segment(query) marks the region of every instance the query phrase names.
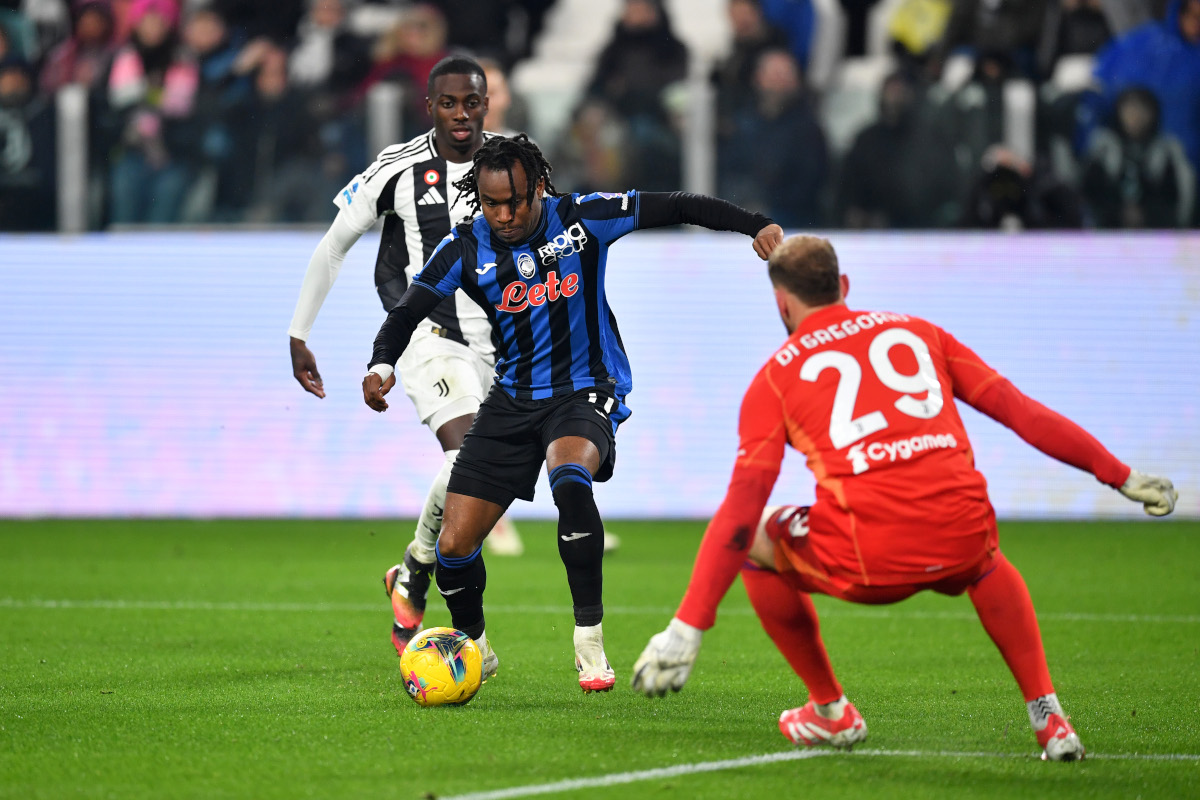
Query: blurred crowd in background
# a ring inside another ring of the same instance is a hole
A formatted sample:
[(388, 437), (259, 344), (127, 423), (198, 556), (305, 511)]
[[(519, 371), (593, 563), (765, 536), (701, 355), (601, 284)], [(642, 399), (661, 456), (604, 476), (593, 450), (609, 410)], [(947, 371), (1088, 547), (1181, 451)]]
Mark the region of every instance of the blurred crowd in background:
[[(71, 83), (86, 89), (87, 228), (145, 224), (325, 223), (337, 212), (331, 198), (376, 156), (368, 146), (367, 97), (378, 84), (401, 88), (400, 142), (429, 129), (424, 90), (430, 68), (447, 53), (466, 52), (486, 63), (491, 99), (488, 130), (529, 132), (550, 156), (561, 191), (686, 188), (687, 128), (707, 117), (711, 134), (704, 143), (716, 195), (767, 214), (788, 228), (1195, 228), (1196, 165), (1200, 163), (1200, 0), (607, 0), (0, 0), (0, 231), (56, 229), (59, 116), (55, 95)], [(560, 125), (545, 125), (542, 103), (563, 106)], [(596, 32), (598, 6), (612, 7)], [(692, 40), (678, 34), (684, 20)]]

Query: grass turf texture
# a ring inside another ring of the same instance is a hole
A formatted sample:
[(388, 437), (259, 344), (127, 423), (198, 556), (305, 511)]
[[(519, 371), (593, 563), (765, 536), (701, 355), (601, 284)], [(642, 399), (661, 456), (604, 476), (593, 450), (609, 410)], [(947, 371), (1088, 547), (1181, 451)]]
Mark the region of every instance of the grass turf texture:
[[(619, 677), (614, 692), (583, 696), (573, 670), (569, 598), (550, 523), (522, 524), (526, 556), (489, 559), (488, 631), (502, 662), (499, 674), (464, 708), (421, 709), (405, 696), (388, 636), (390, 616), (379, 578), (401, 555), (410, 525), (367, 521), (5, 521), (0, 526), (0, 796), (19, 798), (112, 797), (422, 797), (441, 796), (789, 751), (775, 724), (781, 710), (804, 702), (804, 690), (756, 623), (740, 585), (733, 588), (683, 693), (652, 702), (628, 689), (631, 666), (649, 636), (664, 627), (682, 593), (702, 528), (698, 522), (610, 523), (623, 547), (606, 561), (606, 649)], [(1003, 523), (1002, 546), (1030, 584), (1059, 694), (1093, 758), (1080, 764), (1041, 764), (1019, 692), (965, 599), (922, 595), (895, 606), (869, 609), (818, 597), (826, 641), (842, 682), (868, 722), (871, 736), (860, 752), (562, 792), (550, 797), (653, 798), (875, 797), (1200, 797), (1200, 761), (1104, 759), (1105, 754), (1200, 754), (1200, 589), (1200, 523)], [(426, 624), (450, 624), (446, 609), (435, 595)], [(869, 748), (922, 754), (871, 756)], [(935, 756), (942, 751), (989, 754), (985, 757)]]

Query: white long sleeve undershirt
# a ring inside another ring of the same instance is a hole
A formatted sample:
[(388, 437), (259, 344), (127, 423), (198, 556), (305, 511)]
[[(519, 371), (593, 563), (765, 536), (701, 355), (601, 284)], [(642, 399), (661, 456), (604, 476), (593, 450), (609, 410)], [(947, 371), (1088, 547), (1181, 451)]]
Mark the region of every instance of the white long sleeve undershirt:
[(354, 229), (343, 212), (339, 212), (325, 235), (315, 249), (304, 277), (296, 307), (288, 332), (289, 336), (306, 342), (323, 303), (334, 283), (349, 250), (361, 236), (363, 232)]

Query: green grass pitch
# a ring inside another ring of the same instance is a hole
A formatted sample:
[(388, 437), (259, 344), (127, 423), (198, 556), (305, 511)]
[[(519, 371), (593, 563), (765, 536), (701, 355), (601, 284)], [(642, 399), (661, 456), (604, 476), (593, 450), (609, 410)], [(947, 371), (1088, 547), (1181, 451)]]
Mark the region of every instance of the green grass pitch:
[[(730, 592), (684, 692), (653, 702), (629, 690), (630, 667), (650, 635), (663, 628), (683, 591), (703, 526), (697, 522), (609, 522), (623, 546), (606, 561), (606, 650), (619, 676), (614, 692), (584, 696), (574, 678), (568, 591), (549, 522), (523, 523), (526, 556), (488, 559), (488, 633), (501, 660), (500, 673), (464, 708), (420, 709), (404, 693), (389, 637), (390, 614), (379, 578), (401, 554), (412, 526), (388, 521), (1, 521), (0, 531), (0, 798), (442, 798), (522, 787), (506, 796), (532, 796), (547, 783), (610, 776), (608, 785), (583, 784), (541, 796), (601, 798), (924, 798), (929, 797), (1200, 798), (1200, 522), (1004, 523), (1001, 544), (1031, 586), (1057, 691), (1090, 753), (1083, 764), (1042, 764), (1017, 688), (965, 599), (923, 595), (891, 607), (866, 609), (819, 597), (825, 637), (839, 677), (868, 722), (871, 737), (854, 752), (696, 772), (690, 765), (792, 752), (775, 727), (779, 711), (804, 702), (804, 690), (757, 624), (739, 584)], [(434, 596), (426, 624), (450, 624), (444, 605)], [(646, 778), (631, 773), (682, 766), (680, 773)]]

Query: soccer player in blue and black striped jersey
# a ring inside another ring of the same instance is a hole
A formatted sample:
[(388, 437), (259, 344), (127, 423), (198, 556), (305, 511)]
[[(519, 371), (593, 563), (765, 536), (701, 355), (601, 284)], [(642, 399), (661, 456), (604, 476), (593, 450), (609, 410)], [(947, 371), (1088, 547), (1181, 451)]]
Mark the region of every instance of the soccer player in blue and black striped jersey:
[(689, 224), (754, 236), (753, 248), (764, 261), (782, 238), (782, 229), (767, 218), (716, 198), (682, 193), (557, 194), (550, 180), (551, 166), (524, 134), (487, 141), (474, 156), (472, 169), (457, 187), (473, 194), (483, 214), (457, 226), (434, 253), (381, 326), (363, 387), (365, 403), (378, 412), (388, 408), (383, 389), (419, 321), (459, 288), (485, 309), (498, 345), (497, 379), (475, 418), (452, 469), (437, 552), (436, 580), (456, 626), (477, 641), (484, 655), (484, 678), (494, 674), (498, 661), (486, 638), (482, 602), (486, 573), (480, 549), (485, 536), (514, 499), (532, 500), (537, 475), (544, 461), (559, 515), (558, 542), (572, 595), (576, 627), (574, 641), (579, 682), (585, 692), (610, 690), (616, 678), (604, 655), (601, 624), (603, 525), (592, 494), (592, 483), (611, 477), (615, 459), (615, 431), (630, 413), (624, 401), (632, 388), (631, 370), (604, 288), (608, 247), (632, 230)]

